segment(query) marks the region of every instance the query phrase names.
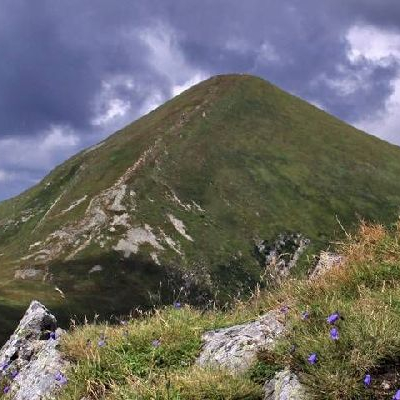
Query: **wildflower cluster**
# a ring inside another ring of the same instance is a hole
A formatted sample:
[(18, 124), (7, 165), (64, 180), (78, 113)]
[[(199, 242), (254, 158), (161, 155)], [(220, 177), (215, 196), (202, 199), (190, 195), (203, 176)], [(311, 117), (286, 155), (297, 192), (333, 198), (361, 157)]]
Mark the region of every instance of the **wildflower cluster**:
[[(337, 311), (328, 316), (326, 319), (327, 324), (332, 325), (329, 333), (330, 339), (336, 342), (340, 339), (339, 329), (337, 324), (342, 318), (339, 312)], [(318, 363), (318, 354), (314, 352), (308, 356), (307, 361), (310, 365), (314, 365)], [(373, 380), (371, 375), (368, 373), (364, 376), (363, 383), (365, 388), (369, 388)], [(304, 321), (309, 320), (310, 314), (306, 311), (301, 312), (301, 319)], [(392, 398), (392, 400), (400, 400), (400, 389), (396, 391), (396, 392)]]

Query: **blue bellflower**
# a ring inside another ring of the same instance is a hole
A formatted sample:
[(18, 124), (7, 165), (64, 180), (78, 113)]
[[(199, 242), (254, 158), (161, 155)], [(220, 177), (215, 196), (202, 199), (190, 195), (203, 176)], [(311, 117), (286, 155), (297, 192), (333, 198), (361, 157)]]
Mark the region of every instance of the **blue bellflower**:
[(10, 375), (11, 379), (15, 379), (18, 375), (18, 371), (16, 370), (15, 370), (11, 372)]
[(337, 328), (332, 328), (330, 331), (330, 335), (331, 339), (335, 341), (339, 340), (339, 332)]
[(332, 314), (327, 317), (327, 322), (332, 325), (333, 324), (335, 324), (340, 318), (340, 316), (338, 312), (336, 312)]
[(301, 315), (301, 319), (304, 320), (308, 320), (310, 317), (310, 315), (308, 311), (303, 311)]
[(7, 369), (10, 365), (10, 363), (8, 362), (4, 362), (0, 367), (1, 370), (3, 371), (7, 370)]
[(283, 314), (287, 314), (289, 311), (289, 307), (285, 305), (281, 307), (280, 312)]
[(316, 353), (312, 353), (308, 358), (308, 360), (309, 364), (313, 365), (317, 363), (318, 359), (318, 358)]
[(55, 375), (55, 379), (60, 385), (64, 385), (68, 383), (68, 381), (64, 374), (63, 375), (60, 371)]
[(181, 303), (179, 301), (175, 301), (173, 305), (175, 309), (180, 309), (181, 307)]
[(366, 374), (364, 378), (364, 385), (366, 386), (370, 386), (371, 382), (371, 376), (370, 374)]

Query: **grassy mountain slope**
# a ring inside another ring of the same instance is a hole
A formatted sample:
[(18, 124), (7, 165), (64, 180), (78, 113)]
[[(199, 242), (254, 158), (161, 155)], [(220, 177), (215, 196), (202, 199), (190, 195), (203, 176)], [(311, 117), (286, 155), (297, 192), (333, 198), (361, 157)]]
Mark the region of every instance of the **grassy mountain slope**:
[[(227, 294), (251, 286), (263, 271), (254, 255), (254, 244), (257, 239), (273, 240), (280, 233), (288, 231), (300, 232), (311, 240), (315, 249), (323, 247), (338, 233), (337, 218), (349, 230), (359, 218), (388, 223), (396, 218), (400, 202), (400, 149), (356, 129), (261, 79), (243, 75), (216, 76), (195, 86), (92, 148), (82, 152), (58, 167), (36, 186), (17, 197), (0, 204), (0, 303), (17, 309), (35, 296), (60, 313), (78, 312), (85, 303), (85, 311), (123, 311), (148, 301), (148, 292), (158, 293), (160, 281), (166, 280), (166, 270), (187, 273), (183, 283), (177, 278), (176, 286), (196, 282), (203, 286), (218, 287)], [(31, 273), (30, 279), (15, 279), (27, 272)], [(101, 265), (102, 272), (89, 272), (96, 265)], [(55, 286), (65, 293), (66, 299), (61, 298)]]

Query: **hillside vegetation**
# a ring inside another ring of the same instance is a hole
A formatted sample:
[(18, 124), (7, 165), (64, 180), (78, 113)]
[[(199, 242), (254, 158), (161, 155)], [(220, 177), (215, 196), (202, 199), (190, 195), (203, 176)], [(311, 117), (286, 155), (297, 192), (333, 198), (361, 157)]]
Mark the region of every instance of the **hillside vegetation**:
[[(123, 321), (119, 326), (95, 323), (73, 328), (63, 341), (63, 349), (76, 364), (67, 375), (68, 381), (62, 399), (165, 399), (262, 399), (261, 384), (287, 365), (295, 372), (308, 391), (308, 398), (337, 400), (364, 399), (391, 399), (400, 387), (400, 377), (398, 370), (400, 355), (400, 232), (398, 228), (387, 231), (381, 226), (363, 225), (355, 236), (347, 239), (338, 247), (345, 259), (342, 265), (313, 280), (292, 279), (269, 292), (256, 292), (249, 302), (238, 302), (233, 309), (224, 311), (214, 310), (203, 311), (181, 304), (159, 309), (135, 319)], [(287, 334), (276, 345), (272, 351), (260, 352), (258, 361), (248, 373), (233, 377), (223, 370), (203, 369), (193, 364), (201, 349), (201, 334), (207, 330), (251, 320), (272, 309), (279, 309), (288, 326)], [(326, 319), (337, 312), (339, 319), (331, 324)], [(315, 352), (318, 361), (312, 364), (307, 360)], [(332, 336), (334, 326), (339, 331), (335, 341)], [(370, 385), (364, 382), (367, 374), (371, 377)]]
[[(356, 129), (259, 78), (243, 75), (216, 76), (197, 85), (93, 147), (80, 153), (55, 169), (37, 185), (19, 196), (0, 204), (0, 303), (8, 315), (16, 315), (15, 319), (6, 318), (13, 325), (32, 298), (41, 300), (61, 316), (98, 312), (102, 315), (127, 312), (136, 305), (152, 305), (156, 297), (162, 302), (173, 302), (173, 289), (189, 288), (195, 302), (200, 303), (216, 297), (225, 301), (255, 286), (265, 267), (255, 255), (255, 244), (260, 240), (272, 243), (280, 233), (291, 232), (300, 233), (311, 240), (311, 245), (300, 261), (297, 273), (304, 272), (305, 259), (342, 234), (338, 221), (350, 232), (360, 217), (387, 225), (397, 216), (400, 199), (400, 149)], [(9, 331), (9, 327), (2, 324), (0, 330)]]

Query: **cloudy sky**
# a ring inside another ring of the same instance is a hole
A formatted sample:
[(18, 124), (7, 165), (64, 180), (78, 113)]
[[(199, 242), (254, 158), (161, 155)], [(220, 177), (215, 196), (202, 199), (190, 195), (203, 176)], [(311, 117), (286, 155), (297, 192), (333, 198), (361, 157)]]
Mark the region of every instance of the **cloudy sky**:
[(0, 0), (0, 199), (7, 198), (34, 184), (56, 165), (81, 149), (94, 143), (193, 84), (214, 74), (234, 72), (245, 72), (261, 76), (349, 122), (389, 141), (400, 145), (400, 0), (102, 0)]

